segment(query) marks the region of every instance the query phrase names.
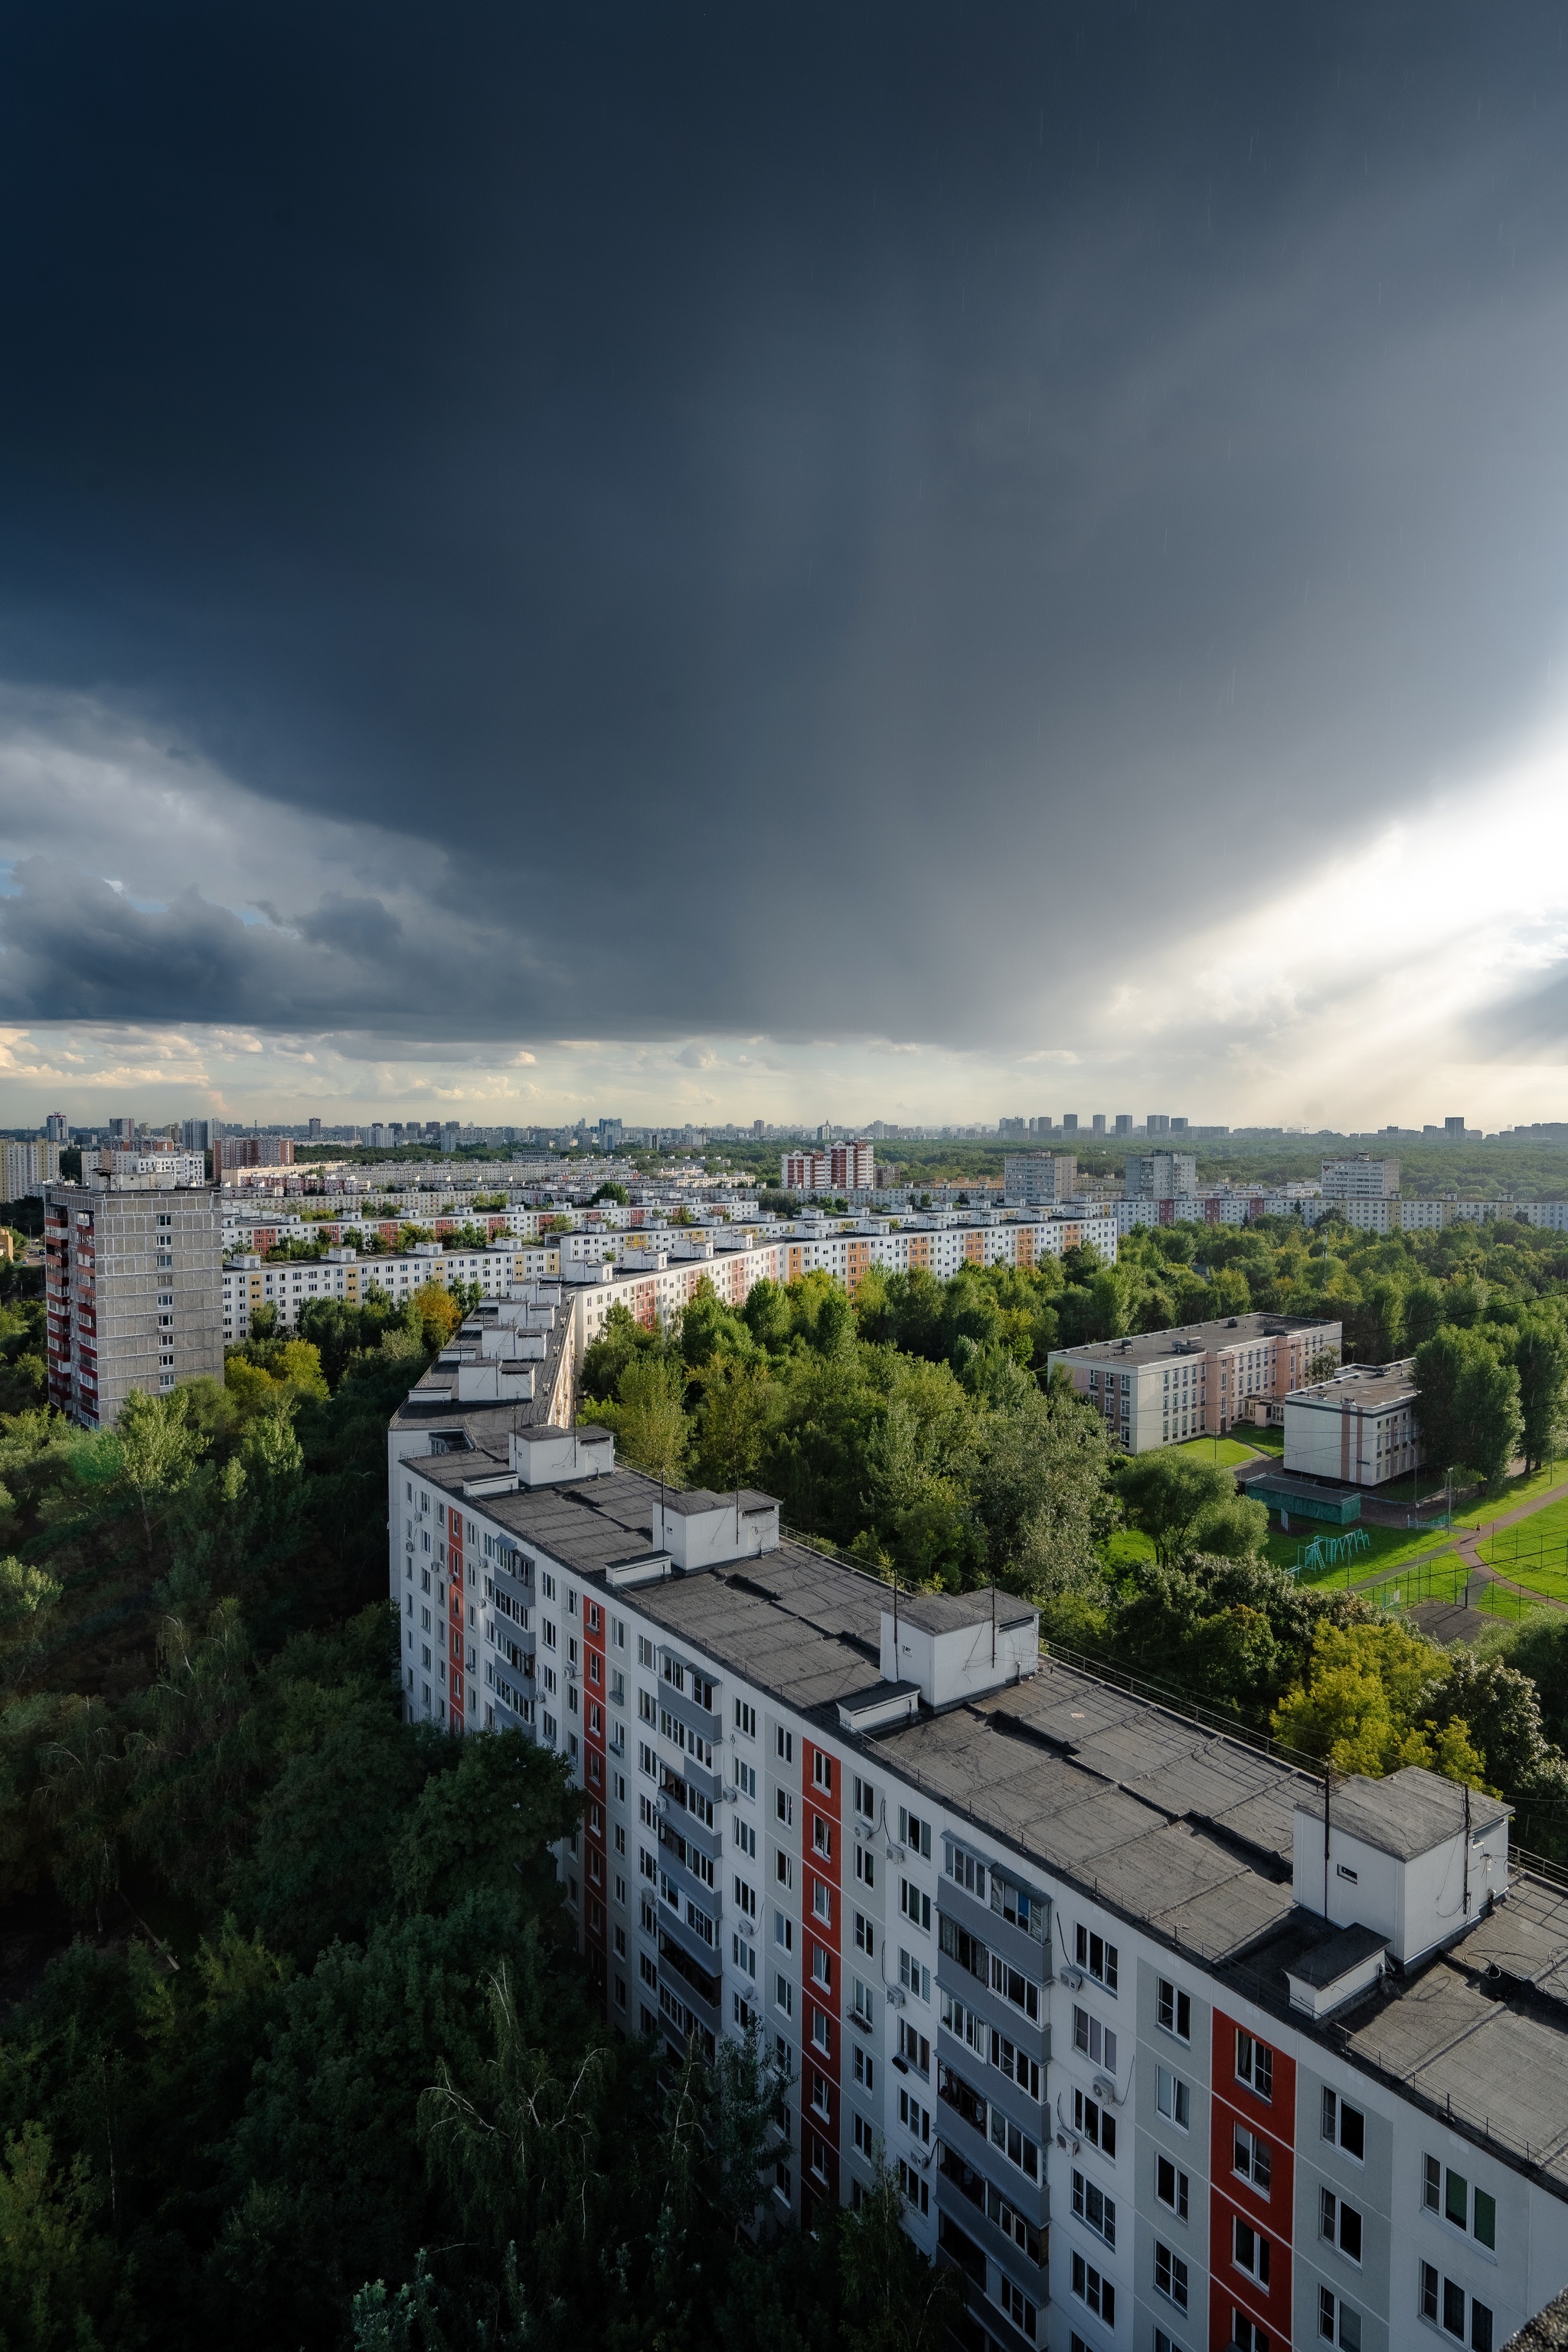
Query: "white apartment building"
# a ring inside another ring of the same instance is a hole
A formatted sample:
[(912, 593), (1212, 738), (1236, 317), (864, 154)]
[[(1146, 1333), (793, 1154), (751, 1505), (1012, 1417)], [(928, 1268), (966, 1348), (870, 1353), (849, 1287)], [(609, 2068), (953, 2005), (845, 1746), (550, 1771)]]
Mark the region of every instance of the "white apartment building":
[(1391, 1159), (1375, 1160), (1364, 1153), (1351, 1157), (1324, 1160), (1321, 1165), (1321, 1187), (1325, 1200), (1337, 1202), (1350, 1201), (1384, 1200), (1397, 1197), (1400, 1187), (1400, 1161)]
[(1282, 2352), (1324, 2342), (1354, 2352), (1493, 2352), (1568, 2280), (1568, 2164), (1563, 2158), (1568, 2016), (1552, 1989), (1568, 1964), (1568, 1895), (1510, 1860), (1507, 1807), (1416, 1769), (1331, 1788), (1281, 1760), (1039, 1653), (1036, 1612), (1007, 1593), (904, 1594), (792, 1540), (766, 1494), (677, 1494), (617, 1465), (607, 1432), (542, 1423), (527, 1404), (461, 1402), (437, 1366), (413, 1391), (389, 1431), (390, 1593), (399, 1619), (406, 1712), (471, 1734), (517, 1729), (561, 1757), (584, 1798), (581, 1828), (557, 1850), (568, 1918), (614, 2024), (707, 2050), (756, 2024), (790, 2082), (770, 2151), (772, 2210), (804, 2224), (893, 2168), (912, 2241), (960, 2272), (973, 2343), (990, 2352)]
[(1284, 1469), (1363, 1486), (1374, 1486), (1420, 1467), (1424, 1460), (1415, 1411), (1417, 1393), (1411, 1359), (1384, 1366), (1346, 1365), (1331, 1379), (1291, 1391), (1284, 1401)]
[(1076, 1391), (1102, 1414), (1108, 1433), (1125, 1453), (1136, 1454), (1205, 1434), (1222, 1434), (1238, 1422), (1252, 1419), (1257, 1406), (1285, 1399), (1303, 1385), (1309, 1367), (1325, 1353), (1339, 1358), (1343, 1328), (1338, 1321), (1255, 1312), (1193, 1326), (1058, 1349), (1047, 1357), (1047, 1372), (1065, 1368)]
[(6, 1141), (4, 1198), (6, 1202), (42, 1197), (47, 1185), (59, 1180), (60, 1146), (53, 1140)]
[(223, 1337), (231, 1345), (246, 1339), (256, 1306), (273, 1305), (280, 1331), (293, 1328), (301, 1304), (315, 1296), (358, 1303), (373, 1283), (400, 1304), (427, 1281), (477, 1283), (485, 1298), (504, 1299), (515, 1285), (555, 1280), (569, 1300), (577, 1354), (593, 1341), (617, 1303), (647, 1326), (679, 1315), (706, 1278), (726, 1304), (739, 1308), (757, 1281), (792, 1282), (813, 1271), (826, 1271), (852, 1295), (871, 1265), (905, 1272), (920, 1268), (944, 1281), (968, 1265), (1030, 1266), (1087, 1241), (1110, 1264), (1116, 1254), (1115, 1222), (1100, 1215), (1066, 1212), (1046, 1216), (1003, 1217), (970, 1224), (960, 1217), (908, 1220), (805, 1218), (772, 1227), (676, 1228), (648, 1238), (660, 1245), (637, 1247), (632, 1235), (617, 1257), (605, 1257), (590, 1236), (575, 1259), (568, 1248), (575, 1234), (531, 1246), (497, 1241), (482, 1251), (421, 1244), (404, 1255), (362, 1256), (349, 1248), (329, 1248), (322, 1259), (272, 1262), (249, 1252), (226, 1265), (222, 1275)]

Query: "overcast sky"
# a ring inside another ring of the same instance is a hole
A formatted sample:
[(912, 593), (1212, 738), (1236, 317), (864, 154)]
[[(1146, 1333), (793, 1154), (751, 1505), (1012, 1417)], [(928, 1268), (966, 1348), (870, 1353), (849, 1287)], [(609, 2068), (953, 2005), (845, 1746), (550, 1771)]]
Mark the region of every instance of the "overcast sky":
[(0, 19), (0, 1121), (177, 1113), (950, 1118), (1161, 1108), (1236, 1124), (1568, 1117), (1568, 57), (1561, 6), (868, 5), (397, 7), (387, 0), (36, 5)]

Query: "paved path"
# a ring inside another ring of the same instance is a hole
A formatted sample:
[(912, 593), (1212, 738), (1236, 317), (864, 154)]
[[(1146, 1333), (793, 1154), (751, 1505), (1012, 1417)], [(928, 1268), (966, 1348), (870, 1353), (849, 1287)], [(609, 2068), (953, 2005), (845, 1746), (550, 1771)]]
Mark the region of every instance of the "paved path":
[(1429, 1562), (1457, 1552), (1466, 1565), (1468, 1573), (1522, 1595), (1540, 1605), (1568, 1610), (1567, 1603), (1500, 1574), (1495, 1567), (1480, 1559), (1479, 1545), (1506, 1528), (1521, 1523), (1557, 1501), (1568, 1499), (1568, 1483), (1560, 1484), (1474, 1528), (1449, 1530), (1446, 1540), (1433, 1549), (1356, 1581), (1350, 1589), (1364, 1592)]

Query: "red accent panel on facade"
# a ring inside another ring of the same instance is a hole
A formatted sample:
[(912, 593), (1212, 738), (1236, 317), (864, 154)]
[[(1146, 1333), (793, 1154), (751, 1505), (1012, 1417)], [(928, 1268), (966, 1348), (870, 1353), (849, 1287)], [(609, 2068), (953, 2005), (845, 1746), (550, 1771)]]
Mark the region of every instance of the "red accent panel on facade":
[[(1238, 2072), (1238, 2038), (1251, 2032), (1216, 2008), (1213, 2014), (1211, 2130), (1210, 2289), (1209, 2352), (1224, 2352), (1234, 2337), (1233, 2313), (1239, 2310), (1268, 2333), (1270, 2352), (1287, 2352), (1291, 2341), (1292, 2242), (1296, 2069), (1294, 2061), (1260, 2035), (1250, 2039), (1270, 2060), (1270, 2095), (1265, 2100)], [(1237, 2168), (1237, 2127), (1265, 2142), (1270, 2168), (1267, 2197)], [(1268, 2276), (1266, 2284), (1238, 2267), (1235, 2260), (1237, 2223), (1268, 2242)]]
[[(802, 1893), (803, 2048), (801, 2064), (802, 2160), (805, 2191), (837, 2202), (839, 2195), (840, 2088), (842, 2078), (843, 1955), (840, 1947), (842, 1836), (842, 1769), (838, 1759), (802, 1737)], [(812, 2087), (820, 2083), (827, 2112), (811, 2103)], [(818, 2019), (826, 2029), (826, 2046), (815, 2036), (814, 2026)]]
[[(621, 2013), (610, 1998), (609, 1931), (606, 1904), (584, 1906), (584, 1942), (595, 1982), (610, 2016)], [(583, 1595), (581, 1628), (584, 1689), (604, 1690), (606, 1682), (605, 1612), (601, 1604)], [(583, 1717), (585, 1785), (603, 1792), (606, 1787), (607, 1752), (603, 1706), (584, 1700)], [(585, 1874), (608, 1893), (610, 1883), (605, 1811), (602, 1802), (591, 1801), (584, 1811)], [(618, 1971), (625, 1981), (625, 1965)]]

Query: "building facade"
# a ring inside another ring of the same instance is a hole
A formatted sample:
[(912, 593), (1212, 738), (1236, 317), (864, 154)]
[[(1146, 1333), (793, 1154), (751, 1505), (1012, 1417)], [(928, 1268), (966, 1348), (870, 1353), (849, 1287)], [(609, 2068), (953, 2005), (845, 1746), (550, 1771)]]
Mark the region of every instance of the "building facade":
[(1072, 1153), (1032, 1153), (1005, 1155), (1004, 1162), (1004, 1197), (1008, 1206), (1034, 1206), (1058, 1205), (1073, 1199), (1077, 1190), (1077, 1160)]
[(1205, 1434), (1219, 1435), (1302, 1386), (1310, 1368), (1323, 1356), (1340, 1359), (1343, 1327), (1337, 1321), (1254, 1312), (1198, 1325), (1058, 1349), (1047, 1357), (1047, 1370), (1066, 1370), (1075, 1391), (1100, 1412), (1114, 1442), (1126, 1453), (1138, 1454)]
[(471, 1733), (517, 1728), (563, 1758), (584, 1800), (580, 1831), (558, 1851), (568, 1913), (614, 2023), (683, 2048), (756, 2028), (789, 2077), (766, 2194), (781, 2221), (856, 2198), (886, 2158), (915, 2243), (961, 2273), (975, 2343), (1005, 2352), (1275, 2352), (1327, 2342), (1347, 2352), (1492, 2352), (1568, 2279), (1568, 2169), (1560, 2154), (1568, 2010), (1551, 1987), (1568, 1955), (1568, 1896), (1510, 1867), (1506, 1807), (1416, 1770), (1331, 1790), (1285, 1764), (1039, 1654), (1035, 1612), (1005, 1594), (907, 1595), (789, 1540), (767, 1496), (670, 1493), (616, 1465), (607, 1433), (523, 1423), (513, 1407), (457, 1409), (435, 1370), (414, 1390), (390, 1431), (391, 1591), (402, 1631), (406, 1712)]
[(1286, 1396), (1283, 1410), (1285, 1470), (1373, 1487), (1420, 1467), (1424, 1460), (1415, 1411), (1417, 1396), (1411, 1359), (1384, 1366), (1346, 1365), (1331, 1379), (1303, 1387)]
[(44, 1227), (48, 1402), (87, 1427), (110, 1426), (132, 1389), (155, 1396), (204, 1374), (222, 1381), (220, 1221), (214, 1192), (206, 1187), (174, 1189), (146, 1184), (118, 1189), (106, 1181), (97, 1186), (51, 1185), (46, 1190)]
[(1125, 1179), (1127, 1194), (1160, 1202), (1191, 1198), (1197, 1193), (1195, 1154), (1165, 1150), (1128, 1158)]
[(59, 1180), (59, 1143), (55, 1140), (8, 1141), (5, 1146), (5, 1201), (42, 1198), (47, 1185)]
[(1390, 1159), (1374, 1160), (1365, 1153), (1348, 1158), (1324, 1160), (1321, 1164), (1321, 1189), (1325, 1201), (1334, 1202), (1393, 1199), (1398, 1195), (1400, 1187), (1400, 1161)]
[(789, 1152), (783, 1154), (782, 1182), (784, 1191), (803, 1197), (824, 1192), (846, 1194), (874, 1189), (876, 1181), (875, 1143), (868, 1139), (858, 1139), (827, 1145), (817, 1150)]

